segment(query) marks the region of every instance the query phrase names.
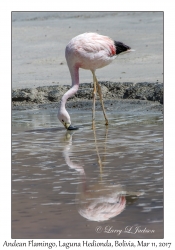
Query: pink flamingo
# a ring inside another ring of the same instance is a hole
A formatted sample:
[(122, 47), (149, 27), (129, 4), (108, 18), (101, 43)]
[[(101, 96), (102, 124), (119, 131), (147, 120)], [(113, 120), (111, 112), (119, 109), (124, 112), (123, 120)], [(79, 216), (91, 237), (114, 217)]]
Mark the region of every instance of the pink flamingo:
[(93, 77), (94, 88), (93, 93), (93, 105), (92, 120), (94, 123), (95, 117), (95, 107), (96, 89), (100, 97), (101, 104), (103, 111), (104, 116), (106, 123), (104, 124), (108, 125), (108, 120), (106, 116), (102, 96), (101, 88), (98, 82), (95, 74), (95, 70), (103, 67), (111, 63), (115, 59), (118, 54), (132, 51), (130, 47), (126, 45), (121, 42), (115, 41), (108, 37), (100, 35), (96, 33), (85, 33), (72, 38), (66, 47), (65, 54), (67, 62), (71, 76), (72, 82), (72, 87), (63, 95), (58, 113), (58, 118), (63, 125), (64, 125), (66, 129), (70, 130), (79, 129), (71, 125), (70, 117), (65, 107), (67, 99), (72, 96), (78, 91), (79, 85), (79, 68), (88, 69), (86, 70), (91, 70)]

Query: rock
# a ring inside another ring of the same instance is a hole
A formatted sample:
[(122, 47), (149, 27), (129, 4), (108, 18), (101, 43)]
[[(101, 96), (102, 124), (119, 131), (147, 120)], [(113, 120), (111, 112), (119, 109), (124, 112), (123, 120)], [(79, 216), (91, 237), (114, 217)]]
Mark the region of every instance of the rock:
[(60, 100), (61, 99), (60, 95), (60, 91), (56, 90), (52, 90), (54, 91), (50, 91), (48, 94), (48, 100), (51, 101), (56, 102)]
[(48, 101), (48, 96), (46, 92), (40, 92), (42, 91), (38, 92), (38, 94), (37, 94), (35, 102), (38, 103), (44, 103)]
[(79, 98), (88, 99), (92, 99), (93, 88), (82, 88), (84, 89), (79, 89), (75, 95), (75, 97)]
[(124, 99), (131, 98), (133, 99), (133, 94), (134, 96), (136, 91), (132, 88), (134, 87), (130, 87), (126, 89), (123, 96)]
[(162, 105), (163, 103), (163, 84), (157, 84), (154, 88), (155, 93), (156, 101), (159, 101)]
[(28, 93), (27, 93), (22, 90), (15, 90), (13, 91), (12, 92), (12, 101), (20, 102), (27, 101), (28, 101)]
[(29, 92), (28, 97), (28, 101), (35, 102), (37, 101), (38, 97), (38, 90), (36, 89), (29, 89), (28, 94)]
[(79, 89), (83, 89), (86, 88), (84, 89), (93, 88), (93, 83), (82, 83), (81, 85), (80, 83)]
[(103, 85), (101, 86), (102, 96), (105, 98), (109, 90), (108, 89), (106, 86)]

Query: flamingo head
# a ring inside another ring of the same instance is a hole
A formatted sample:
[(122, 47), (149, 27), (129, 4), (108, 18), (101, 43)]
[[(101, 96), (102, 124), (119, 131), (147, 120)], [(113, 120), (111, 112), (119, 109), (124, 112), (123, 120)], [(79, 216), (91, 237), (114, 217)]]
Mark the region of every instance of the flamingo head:
[(70, 117), (67, 111), (66, 110), (65, 108), (64, 111), (59, 110), (58, 114), (57, 116), (59, 120), (64, 126), (67, 130), (74, 130), (78, 129), (78, 128), (71, 125), (71, 122)]

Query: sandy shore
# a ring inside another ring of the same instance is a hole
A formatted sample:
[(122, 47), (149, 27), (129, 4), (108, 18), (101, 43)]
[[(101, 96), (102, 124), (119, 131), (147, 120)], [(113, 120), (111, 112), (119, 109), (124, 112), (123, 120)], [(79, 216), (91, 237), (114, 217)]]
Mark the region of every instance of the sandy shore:
[[(99, 81), (124, 82), (155, 82), (163, 83), (163, 12), (13, 12), (12, 17), (12, 88), (35, 88), (39, 86), (64, 85), (71, 85), (71, 80), (65, 58), (65, 47), (71, 38), (79, 34), (90, 31), (102, 34), (107, 35), (116, 40), (124, 42), (137, 51), (129, 54), (118, 56), (116, 60), (108, 66), (97, 71), (97, 76)], [(92, 77), (91, 72), (84, 70), (80, 70), (80, 83), (92, 82)]]

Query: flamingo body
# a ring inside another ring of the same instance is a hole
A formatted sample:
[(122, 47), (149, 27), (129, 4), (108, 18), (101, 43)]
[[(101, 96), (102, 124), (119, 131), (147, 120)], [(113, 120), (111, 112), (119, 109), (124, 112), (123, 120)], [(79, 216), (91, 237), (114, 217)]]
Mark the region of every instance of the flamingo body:
[(65, 52), (67, 62), (70, 69), (73, 66), (77, 66), (80, 68), (87, 69), (93, 71), (99, 68), (106, 66), (112, 62), (116, 57), (116, 49), (114, 43), (111, 39), (106, 36), (104, 36), (94, 33), (86, 33), (79, 35), (72, 39), (66, 47), (66, 54)]
[(87, 70), (91, 70), (93, 77), (94, 82), (93, 109), (93, 121), (95, 118), (95, 107), (96, 85), (98, 88), (98, 93), (99, 93), (104, 115), (105, 116), (106, 124), (108, 124), (108, 120), (107, 120), (102, 99), (101, 89), (96, 78), (95, 74), (95, 70), (106, 66), (112, 62), (116, 57), (119, 53), (132, 51), (130, 47), (120, 42), (115, 41), (108, 37), (100, 35), (96, 33), (85, 33), (72, 38), (66, 47), (65, 55), (71, 76), (72, 80), (72, 88), (67, 91), (63, 96), (61, 100), (61, 104), (58, 113), (58, 118), (63, 125), (64, 125), (66, 129), (77, 129), (76, 127), (72, 127), (70, 117), (65, 107), (66, 102), (68, 98), (74, 95), (77, 91), (79, 87), (79, 67)]

